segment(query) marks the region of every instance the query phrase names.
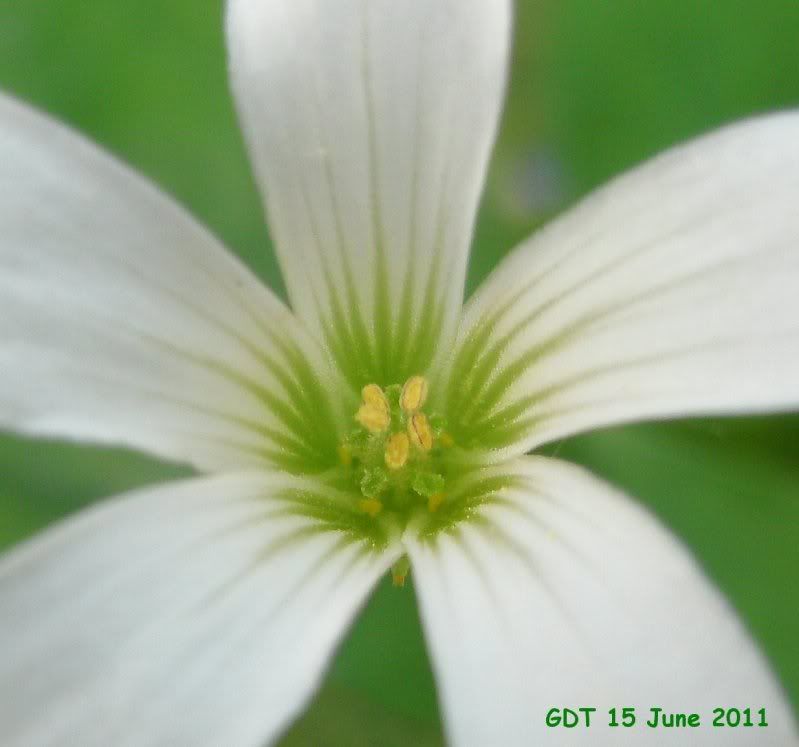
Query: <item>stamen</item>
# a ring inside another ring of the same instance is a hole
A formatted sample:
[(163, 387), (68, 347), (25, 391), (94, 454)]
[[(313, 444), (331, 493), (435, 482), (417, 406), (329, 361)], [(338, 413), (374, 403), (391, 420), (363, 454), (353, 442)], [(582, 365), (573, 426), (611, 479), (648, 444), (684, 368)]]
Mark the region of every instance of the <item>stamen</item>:
[(410, 569), (410, 562), (407, 556), (402, 556), (392, 567), (392, 579), (394, 587), (403, 587)]
[(400, 469), (407, 463), (408, 459), (410, 446), (407, 433), (401, 432), (394, 434), (390, 437), (386, 446), (384, 458), (385, 462), (389, 469), (396, 470)]
[(390, 409), (388, 401), (381, 388), (375, 384), (369, 384), (362, 389), (363, 403), (355, 416), (357, 421), (365, 428), (372, 433), (377, 434), (381, 433), (388, 429), (390, 422)]
[(338, 448), (338, 453), (339, 459), (341, 463), (344, 467), (350, 467), (352, 463), (352, 453), (349, 447), (345, 444), (341, 444)]
[(444, 501), (444, 493), (440, 492), (433, 495), (429, 496), (428, 501), (428, 509), (431, 513), (435, 513), (440, 507)]
[(383, 505), (381, 501), (375, 498), (367, 498), (359, 501), (358, 505), (361, 511), (374, 518), (382, 511)]
[(411, 418), (408, 424), (408, 431), (411, 441), (415, 447), (424, 451), (430, 451), (433, 445), (433, 433), (426, 416), (423, 413), (417, 412)]
[(421, 376), (413, 376), (407, 380), (402, 390), (400, 401), (401, 408), (407, 413), (411, 413), (420, 409), (425, 403), (428, 393), (428, 384), (426, 379)]
[(378, 434), (383, 432), (388, 428), (390, 420), (388, 413), (381, 410), (370, 405), (362, 405), (359, 409), (356, 416), (357, 421), (365, 428), (372, 433)]
[(365, 404), (380, 408), (388, 411), (389, 405), (387, 398), (381, 388), (376, 384), (370, 384), (363, 387), (362, 392), (362, 397)]
[[(375, 383), (364, 386), (361, 391), (362, 400), (354, 417), (358, 424), (339, 444), (338, 453), (340, 476), (355, 492), (352, 505), (358, 512), (388, 524), (398, 518), (401, 525), (418, 513), (434, 514), (446, 502), (447, 484), (452, 470), (443, 448), (455, 445), (446, 430), (446, 421), (439, 413), (422, 412), (428, 397), (428, 380), (420, 375), (408, 377), (403, 386), (393, 383), (383, 387)], [(394, 585), (402, 586), (410, 566), (405, 558), (393, 569)]]

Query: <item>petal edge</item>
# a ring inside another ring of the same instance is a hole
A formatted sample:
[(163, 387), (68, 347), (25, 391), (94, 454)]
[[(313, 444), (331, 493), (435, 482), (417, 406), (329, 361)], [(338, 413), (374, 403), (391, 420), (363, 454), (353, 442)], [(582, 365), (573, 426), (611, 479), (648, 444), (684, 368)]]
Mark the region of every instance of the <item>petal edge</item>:
[[(539, 741), (551, 745), (641, 744), (678, 744), (685, 739), (680, 730), (650, 730), (642, 724), (653, 706), (681, 712), (700, 712), (702, 727), (690, 731), (704, 745), (798, 744), (795, 717), (766, 663), (726, 602), (708, 582), (683, 547), (645, 511), (583, 470), (548, 458), (535, 457), (517, 461), (503, 470), (524, 479), (526, 487), (506, 490), (457, 533), (443, 533), (424, 542), (405, 536), (450, 741), (458, 746), (496, 744), (518, 747)], [(768, 708), (769, 729), (724, 730), (711, 727), (713, 708)], [(556, 729), (544, 725), (550, 707), (598, 707), (592, 729)], [(639, 721), (635, 729), (609, 729), (606, 708), (635, 706)]]

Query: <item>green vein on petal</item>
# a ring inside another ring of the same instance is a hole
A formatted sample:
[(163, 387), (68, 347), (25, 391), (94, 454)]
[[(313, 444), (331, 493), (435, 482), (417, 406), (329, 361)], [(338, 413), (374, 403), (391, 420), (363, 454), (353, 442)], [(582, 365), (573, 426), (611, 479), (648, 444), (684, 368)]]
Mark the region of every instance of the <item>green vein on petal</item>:
[(367, 543), (370, 548), (377, 550), (385, 548), (389, 541), (388, 531), (384, 524), (376, 521), (367, 514), (357, 508), (354, 496), (336, 491), (326, 490), (321, 483), (317, 488), (286, 488), (277, 494), (277, 499), (285, 503), (285, 510), (287, 514), (314, 520), (319, 530), (342, 532), (354, 542), (359, 541)]
[(374, 297), (375, 373), (374, 381), (384, 385), (394, 383), (387, 378), (390, 374), (390, 363), (393, 333), (391, 303), (386, 252), (385, 228), (379, 192), (380, 178), (380, 165), (378, 156), (373, 85), (369, 63), (369, 33), (368, 22), (364, 21), (361, 71), (363, 91), (367, 118), (367, 128), (371, 214), (373, 240), (375, 244)]
[(291, 343), (284, 341), (277, 344), (291, 366), (291, 370), (298, 380), (298, 386), (294, 388), (295, 394), (293, 400), (296, 404), (303, 403), (302, 412), (309, 420), (313, 419), (321, 431), (328, 434), (328, 445), (336, 429), (336, 421), (328, 395), (313, 368), (297, 346)]
[[(242, 338), (242, 343), (275, 379), (277, 387), (269, 388), (222, 362), (192, 352), (149, 333), (136, 330), (136, 334), (182, 358), (216, 373), (247, 391), (273, 415), (285, 431), (278, 430), (262, 423), (209, 406), (204, 407), (198, 403), (181, 402), (193, 410), (237, 424), (271, 442), (278, 450), (268, 449), (270, 461), (293, 472), (317, 472), (326, 470), (336, 462), (336, 451), (338, 440), (338, 429), (329, 398), (314, 368), (297, 345), (270, 332), (270, 339), (279, 354), (285, 359), (285, 363), (266, 355), (262, 349)], [(151, 396), (161, 396), (181, 404), (180, 398), (155, 393)]]
[[(240, 571), (238, 575), (221, 585), (206, 596), (198, 606), (199, 609), (210, 606), (235, 590), (237, 586), (244, 582), (281, 552), (312, 537), (326, 532), (327, 528), (313, 524), (309, 524), (295, 529), (270, 542), (253, 560), (248, 566)], [(274, 610), (284, 609), (297, 591), (319, 572), (331, 558), (353, 544), (354, 540), (343, 533), (338, 541), (317, 558), (302, 575), (273, 605)], [(358, 552), (351, 562), (356, 562), (362, 555)]]
[(385, 386), (395, 382), (391, 377), (391, 356), (393, 337), (391, 304), (387, 265), (384, 247), (379, 243), (376, 252), (374, 314), (375, 354), (376, 364), (374, 381)]
[(435, 348), (441, 334), (445, 310), (443, 300), (436, 297), (440, 287), (441, 255), (437, 253), (433, 261), (427, 281), (421, 308), (416, 322), (414, 339), (404, 369), (401, 373), (406, 377), (417, 373), (424, 373), (429, 366), (434, 356)]
[(518, 475), (498, 473), (492, 470), (489, 474), (484, 474), (478, 467), (475, 471), (469, 472), (455, 484), (438, 510), (425, 517), (418, 530), (419, 540), (429, 541), (442, 532), (450, 532), (465, 523), (478, 522), (482, 520), (479, 508), (503, 501), (502, 492), (521, 485), (521, 479)]
[[(563, 294), (554, 297), (533, 309), (494, 342), (489, 341), (496, 326), (510, 310), (509, 302), (504, 302), (484, 317), (468, 335), (457, 354), (452, 369), (451, 386), (447, 394), (447, 411), (453, 414), (451, 429), (461, 444), (498, 448), (526, 435), (539, 419), (532, 416), (517, 422), (526, 409), (590, 378), (609, 372), (603, 369), (583, 373), (569, 380), (530, 395), (497, 411), (510, 387), (542, 358), (558, 349), (590, 328), (608, 320), (613, 314), (629, 309), (638, 303), (669, 292), (688, 282), (699, 280), (719, 270), (715, 265), (676, 278), (628, 298), (608, 304), (571, 322), (556, 335), (542, 341), (505, 363), (501, 360), (513, 342), (547, 311), (557, 305), (562, 299), (594, 278), (596, 274), (580, 280)], [(610, 269), (604, 266), (599, 274)]]
[(416, 254), (415, 245), (411, 249), (409, 260), (406, 268), (397, 320), (396, 333), (393, 339), (392, 354), (389, 358), (388, 365), (389, 371), (396, 371), (400, 372), (394, 377), (397, 381), (403, 380), (403, 373), (407, 373), (402, 370), (402, 362), (407, 359), (409, 346), (412, 335), (414, 296), (414, 262)]

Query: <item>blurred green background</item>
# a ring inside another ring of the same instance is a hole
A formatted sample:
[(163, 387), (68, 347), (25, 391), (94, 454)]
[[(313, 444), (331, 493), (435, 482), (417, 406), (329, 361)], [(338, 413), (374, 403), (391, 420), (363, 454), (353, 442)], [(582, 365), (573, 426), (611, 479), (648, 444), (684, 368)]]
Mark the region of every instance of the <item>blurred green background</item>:
[[(542, 221), (612, 175), (671, 144), (722, 123), (758, 112), (799, 105), (799, 3), (794, 0), (612, 0), (519, 0), (509, 101), (480, 217), (470, 275), (470, 290), (517, 241)], [(117, 4), (104, 0), (0, 1), (0, 86), (64, 119), (130, 162), (184, 202), (275, 288), (282, 288), (227, 90), (220, 0), (139, 0)], [(799, 708), (799, 416), (696, 421), (617, 428), (556, 444), (548, 450), (586, 464), (636, 495), (687, 541), (751, 627)], [(397, 591), (385, 585), (378, 590), (342, 648), (314, 705), (284, 740), (286, 745), (441, 745), (435, 694), (411, 590)], [(10, 545), (63, 515), (110, 493), (185, 472), (131, 453), (20, 439), (0, 437), (0, 545)]]

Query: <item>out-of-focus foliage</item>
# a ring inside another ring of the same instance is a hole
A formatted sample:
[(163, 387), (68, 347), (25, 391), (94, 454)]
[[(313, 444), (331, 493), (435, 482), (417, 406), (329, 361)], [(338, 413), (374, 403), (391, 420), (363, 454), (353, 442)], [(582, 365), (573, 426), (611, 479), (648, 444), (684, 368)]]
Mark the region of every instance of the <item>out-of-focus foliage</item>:
[[(732, 119), (799, 103), (799, 5), (793, 0), (654, 0), (644, 3), (633, 0), (518, 0), (514, 61), (507, 108), (478, 227), (469, 285), (473, 289), (506, 252), (542, 221), (612, 175), (671, 144)], [(184, 202), (274, 287), (282, 288), (227, 90), (221, 0), (146, 0), (117, 4), (102, 0), (49, 0), (45, 2), (0, 2), (0, 86), (64, 119), (127, 160)], [(799, 706), (799, 649), (796, 645), (795, 613), (799, 605), (799, 417), (789, 416), (634, 426), (585, 436), (546, 449), (581, 462), (622, 486), (650, 506), (685, 539), (748, 622)], [(309, 712), (285, 739), (285, 745), (435, 745), (441, 742), (434, 688), (411, 590), (398, 591), (381, 585), (335, 660), (326, 684)], [(0, 544), (8, 545), (101, 496), (158, 479), (171, 479), (186, 472), (133, 454), (8, 437), (0, 437)]]

